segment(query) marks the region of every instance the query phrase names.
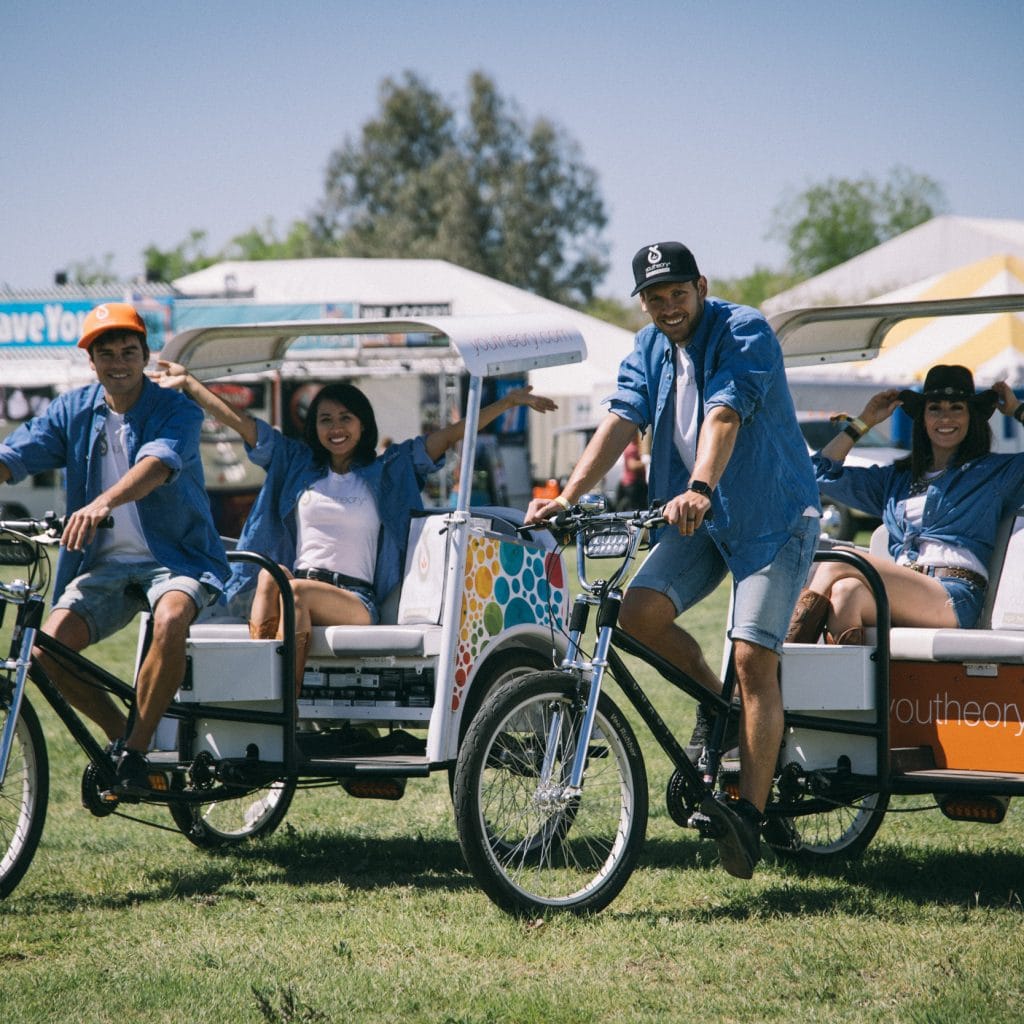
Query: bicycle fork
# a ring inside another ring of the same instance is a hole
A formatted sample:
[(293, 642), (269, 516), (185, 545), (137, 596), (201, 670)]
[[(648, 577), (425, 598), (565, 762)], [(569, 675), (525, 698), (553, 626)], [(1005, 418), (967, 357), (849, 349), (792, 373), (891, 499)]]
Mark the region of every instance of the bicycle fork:
[[(593, 658), (587, 663), (581, 656), (580, 640), (587, 624), (590, 604), (583, 598), (577, 598), (570, 625), (570, 641), (563, 667), (579, 670), (589, 677), (589, 689), (570, 774), (563, 794), (570, 799), (580, 796), (604, 675), (608, 665), (608, 654), (621, 600), (621, 591), (613, 591), (602, 601), (599, 612), (597, 638)], [(557, 749), (557, 739), (561, 731), (562, 713), (557, 711), (552, 718), (542, 771), (542, 782), (550, 783)]]
[[(27, 683), (29, 666), (38, 626), (41, 621), (43, 605), (39, 598), (28, 598), (26, 584), (27, 609), (20, 609), (12, 638), (11, 651), (18, 645), (18, 656), (14, 659), (8, 658), (1, 665), (5, 672), (15, 671), (14, 685), (9, 699), (8, 715), (0, 739), (0, 788), (5, 780), (25, 688)], [(11, 589), (18, 585), (16, 580)]]

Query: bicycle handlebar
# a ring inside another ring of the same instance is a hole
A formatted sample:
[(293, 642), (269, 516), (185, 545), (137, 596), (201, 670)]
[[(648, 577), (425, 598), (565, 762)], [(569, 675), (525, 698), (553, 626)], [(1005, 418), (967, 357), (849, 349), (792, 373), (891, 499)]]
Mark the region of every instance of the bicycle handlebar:
[[(34, 537), (45, 535), (51, 538), (58, 538), (62, 535), (68, 520), (68, 515), (58, 516), (53, 512), (47, 511), (41, 519), (0, 520), (0, 532), (7, 532), (19, 534), (25, 537)], [(114, 516), (108, 516), (98, 524), (98, 528), (103, 529), (113, 528), (114, 522)]]
[(640, 530), (657, 528), (665, 524), (661, 506), (654, 506), (649, 509), (617, 512), (603, 509), (597, 510), (576, 504), (560, 512), (550, 519), (535, 521), (516, 528), (517, 533), (527, 533), (533, 529), (545, 529), (553, 533), (561, 533), (574, 536), (583, 530), (592, 527), (612, 525), (622, 525)]

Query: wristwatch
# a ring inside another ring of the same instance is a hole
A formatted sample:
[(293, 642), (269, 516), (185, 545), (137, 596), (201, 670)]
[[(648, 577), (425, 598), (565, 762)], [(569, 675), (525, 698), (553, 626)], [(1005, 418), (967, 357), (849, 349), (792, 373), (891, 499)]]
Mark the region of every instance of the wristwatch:
[(712, 488), (704, 481), (690, 479), (687, 489), (695, 492), (711, 500), (713, 493)]

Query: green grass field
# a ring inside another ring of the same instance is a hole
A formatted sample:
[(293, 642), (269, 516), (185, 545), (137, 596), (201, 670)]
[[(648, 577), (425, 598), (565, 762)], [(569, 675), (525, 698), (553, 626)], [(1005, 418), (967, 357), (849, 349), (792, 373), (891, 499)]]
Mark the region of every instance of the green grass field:
[[(398, 803), (351, 800), (338, 787), (301, 791), (278, 834), (233, 852), (212, 854), (196, 849), (179, 832), (147, 827), (119, 816), (97, 820), (79, 806), (78, 788), (84, 761), (37, 697), (49, 744), (53, 793), (43, 841), (26, 878), (0, 908), (0, 1021), (18, 1024), (315, 1022), (392, 1021), (489, 1024), (520, 1022), (773, 1021), (1020, 1022), (1024, 1017), (1024, 800), (1012, 805), (1006, 821), (997, 827), (949, 822), (936, 810), (891, 814), (861, 862), (812, 874), (786, 865), (765, 865), (750, 883), (732, 879), (717, 866), (714, 847), (673, 826), (663, 806), (667, 764), (649, 736), (641, 734), (651, 782), (651, 822), (639, 868), (612, 907), (594, 918), (517, 921), (503, 915), (476, 889), (460, 858), (444, 774), (411, 785)], [(718, 663), (726, 595), (723, 589), (688, 623)], [(693, 716), (684, 701), (654, 682), (651, 692), (674, 726), (687, 733)], [(133, 659), (135, 634), (128, 630), (99, 649), (98, 660), (122, 668)], [(173, 827), (166, 811), (128, 811), (154, 824)], [(931, 804), (917, 797), (894, 801), (901, 812)]]

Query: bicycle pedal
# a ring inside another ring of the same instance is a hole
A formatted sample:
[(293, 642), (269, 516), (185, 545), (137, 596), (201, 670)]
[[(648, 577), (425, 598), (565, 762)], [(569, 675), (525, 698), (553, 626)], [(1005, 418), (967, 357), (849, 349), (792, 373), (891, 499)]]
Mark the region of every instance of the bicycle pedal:
[(702, 838), (711, 839), (718, 839), (722, 834), (722, 830), (721, 826), (706, 815), (706, 814), (699, 810), (691, 815), (687, 823), (687, 827), (694, 829), (699, 833)]

